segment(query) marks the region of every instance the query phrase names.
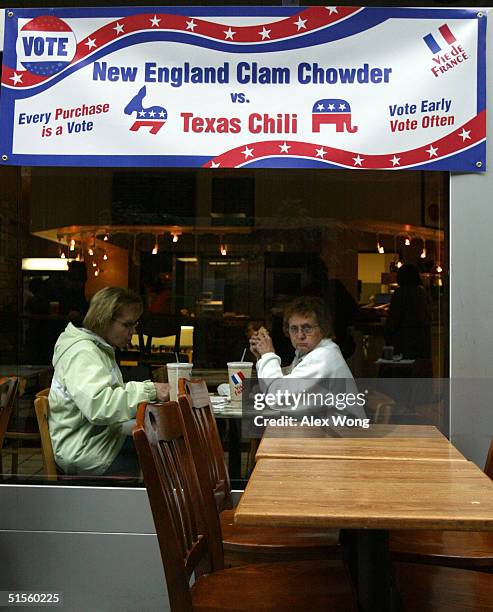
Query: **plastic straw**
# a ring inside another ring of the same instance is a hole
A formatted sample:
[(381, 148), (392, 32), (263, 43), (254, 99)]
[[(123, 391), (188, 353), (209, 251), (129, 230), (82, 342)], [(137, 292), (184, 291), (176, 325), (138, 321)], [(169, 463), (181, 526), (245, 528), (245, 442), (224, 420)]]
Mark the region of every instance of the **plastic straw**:
[(247, 349), (248, 348), (245, 348), (241, 357), (240, 362), (243, 362), (244, 360)]
[(174, 355), (175, 355), (176, 363), (179, 363), (179, 356), (177, 352), (175, 352)]

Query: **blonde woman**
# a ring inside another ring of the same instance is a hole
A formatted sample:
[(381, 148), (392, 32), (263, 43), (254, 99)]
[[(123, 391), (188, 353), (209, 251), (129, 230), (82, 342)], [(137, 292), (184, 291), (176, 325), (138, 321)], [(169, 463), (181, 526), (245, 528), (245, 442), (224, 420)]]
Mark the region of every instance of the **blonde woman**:
[(117, 287), (106, 287), (95, 294), (92, 299), (82, 327), (78, 328), (69, 323), (57, 341), (54, 352), (53, 363), (55, 370), (49, 397), (50, 412), (49, 425), (56, 462), (68, 474), (96, 475), (139, 474), (139, 468), (131, 437), (124, 432), (123, 425), (134, 418), (138, 404), (143, 401), (166, 401), (169, 396), (168, 385), (149, 381), (124, 383), (115, 358), (115, 348), (126, 348), (136, 328), (143, 309), (141, 298), (131, 291)]

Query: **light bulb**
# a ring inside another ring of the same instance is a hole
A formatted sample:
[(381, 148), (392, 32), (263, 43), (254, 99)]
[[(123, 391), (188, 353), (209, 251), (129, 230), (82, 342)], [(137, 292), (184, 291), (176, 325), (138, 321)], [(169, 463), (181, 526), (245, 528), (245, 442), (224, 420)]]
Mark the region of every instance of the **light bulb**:
[(103, 259), (106, 261), (108, 260), (108, 256), (106, 252), (106, 250), (103, 255)]
[(420, 258), (425, 259), (427, 255), (426, 249), (424, 246), (423, 249), (420, 255)]
[(396, 268), (401, 268), (403, 265), (403, 263), (399, 260), (396, 265), (398, 267)]
[(154, 248), (152, 250), (152, 255), (156, 255), (158, 252), (158, 247), (157, 242), (154, 246)]
[(385, 250), (383, 245), (381, 245), (378, 241), (377, 245), (377, 249), (378, 253), (383, 254), (385, 253)]
[(436, 268), (436, 272), (439, 273), (441, 273), (443, 270), (441, 266), (440, 265), (439, 263)]
[(173, 243), (177, 243), (179, 239), (179, 234), (175, 232), (173, 232), (171, 233), (172, 237), (172, 241)]
[(97, 263), (94, 261), (92, 264), (93, 267), (97, 267)]
[(94, 272), (94, 276), (97, 277), (99, 276), (99, 269), (96, 269)]
[(404, 246), (410, 246), (411, 242), (409, 237), (406, 237), (405, 240), (404, 244), (406, 245)]
[(63, 251), (61, 251), (60, 258), (65, 259), (66, 257), (65, 252)]
[(220, 247), (220, 252), (222, 256), (226, 256), (227, 254), (227, 245), (225, 244), (221, 244)]
[(70, 251), (74, 251), (75, 249), (75, 241), (76, 240), (72, 239), (70, 241), (70, 248), (69, 246)]
[(109, 234), (107, 233), (105, 233), (103, 239), (104, 241), (108, 241), (109, 239)]
[(88, 249), (88, 253), (90, 256), (94, 256), (94, 251), (92, 247), (89, 247)]

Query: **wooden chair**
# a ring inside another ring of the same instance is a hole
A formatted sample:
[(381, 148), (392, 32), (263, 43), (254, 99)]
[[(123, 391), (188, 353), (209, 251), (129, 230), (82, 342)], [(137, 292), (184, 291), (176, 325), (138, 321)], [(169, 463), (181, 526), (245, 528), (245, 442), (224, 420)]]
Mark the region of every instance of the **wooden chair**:
[[(493, 570), (493, 532), (428, 531), (414, 530), (390, 531), (390, 548), (393, 559), (401, 561), (480, 570)], [(485, 466), (485, 473), (493, 480), (493, 440), (492, 438)]]
[(309, 528), (270, 528), (235, 526), (233, 519), (234, 512), (229, 479), (220, 438), (210, 401), (206, 383), (202, 380), (191, 380), (179, 379), (179, 403), (182, 413), (200, 483), (205, 498), (208, 489), (213, 491), (220, 522), (226, 565), (231, 566), (261, 562), (294, 559), (325, 559), (341, 557), (342, 552), (338, 542), (339, 536), (338, 530), (326, 530), (320, 531)]
[(493, 612), (493, 577), (489, 573), (454, 568), (406, 563), (394, 563), (394, 574), (402, 612)]
[[(341, 561), (308, 561), (253, 565), (224, 569), (222, 549), (214, 498), (209, 488), (203, 498), (178, 402), (171, 401), (161, 405), (144, 403), (139, 406), (133, 435), (145, 481), (158, 538), (172, 612), (236, 610), (272, 612), (318, 610), (349, 612), (356, 608), (348, 573)], [(195, 577), (194, 585), (190, 587), (192, 573)]]
[(18, 386), (18, 378), (14, 376), (4, 377), (0, 378), (0, 450), (2, 447), (5, 436), (12, 411)]
[(116, 485), (125, 486), (138, 483), (138, 479), (130, 476), (87, 476), (67, 475), (63, 471), (55, 462), (54, 454), (48, 422), (49, 418), (49, 405), (48, 396), (51, 388), (46, 388), (36, 394), (34, 402), (35, 409), (41, 440), (41, 450), (43, 461), (43, 472), (45, 480), (52, 481), (57, 481), (64, 484), (69, 484), (85, 486), (98, 485)]
[(41, 449), (43, 461), (43, 472), (46, 480), (55, 481), (58, 479), (58, 469), (55, 461), (48, 423), (49, 413), (49, 404), (48, 400), (49, 388), (38, 393), (34, 401), (35, 410), (41, 439)]
[(367, 399), (366, 410), (368, 415), (371, 419), (371, 422), (381, 424), (388, 424), (395, 408), (395, 402), (392, 398), (381, 392), (371, 390), (368, 395)]
[[(26, 449), (30, 454), (40, 451), (39, 447), (24, 449), (22, 446), (22, 442), (33, 442), (41, 443), (40, 433), (37, 431), (24, 431), (8, 430), (8, 429), (4, 431), (4, 439), (7, 443), (6, 450), (11, 454), (11, 461), (10, 474), (17, 477), (18, 471), (18, 459), (20, 454)], [(23, 393), (19, 380), (16, 386), (16, 390), (19, 395)], [(15, 393), (13, 394), (11, 408), (9, 414), (9, 418), (14, 403)], [(0, 454), (0, 473), (4, 471)], [(0, 448), (3, 446), (0, 443)], [(8, 422), (4, 425), (7, 426)]]

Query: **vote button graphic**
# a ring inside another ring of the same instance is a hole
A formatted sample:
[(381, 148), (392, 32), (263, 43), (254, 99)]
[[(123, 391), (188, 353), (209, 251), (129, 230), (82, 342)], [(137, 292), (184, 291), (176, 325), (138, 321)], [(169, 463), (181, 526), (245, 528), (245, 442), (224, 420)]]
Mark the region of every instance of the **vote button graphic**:
[(40, 76), (51, 76), (63, 70), (72, 60), (76, 52), (77, 43), (75, 35), (69, 26), (62, 20), (54, 16), (47, 15), (34, 18), (24, 25), (20, 30), (16, 48), (18, 60), (30, 73)]

